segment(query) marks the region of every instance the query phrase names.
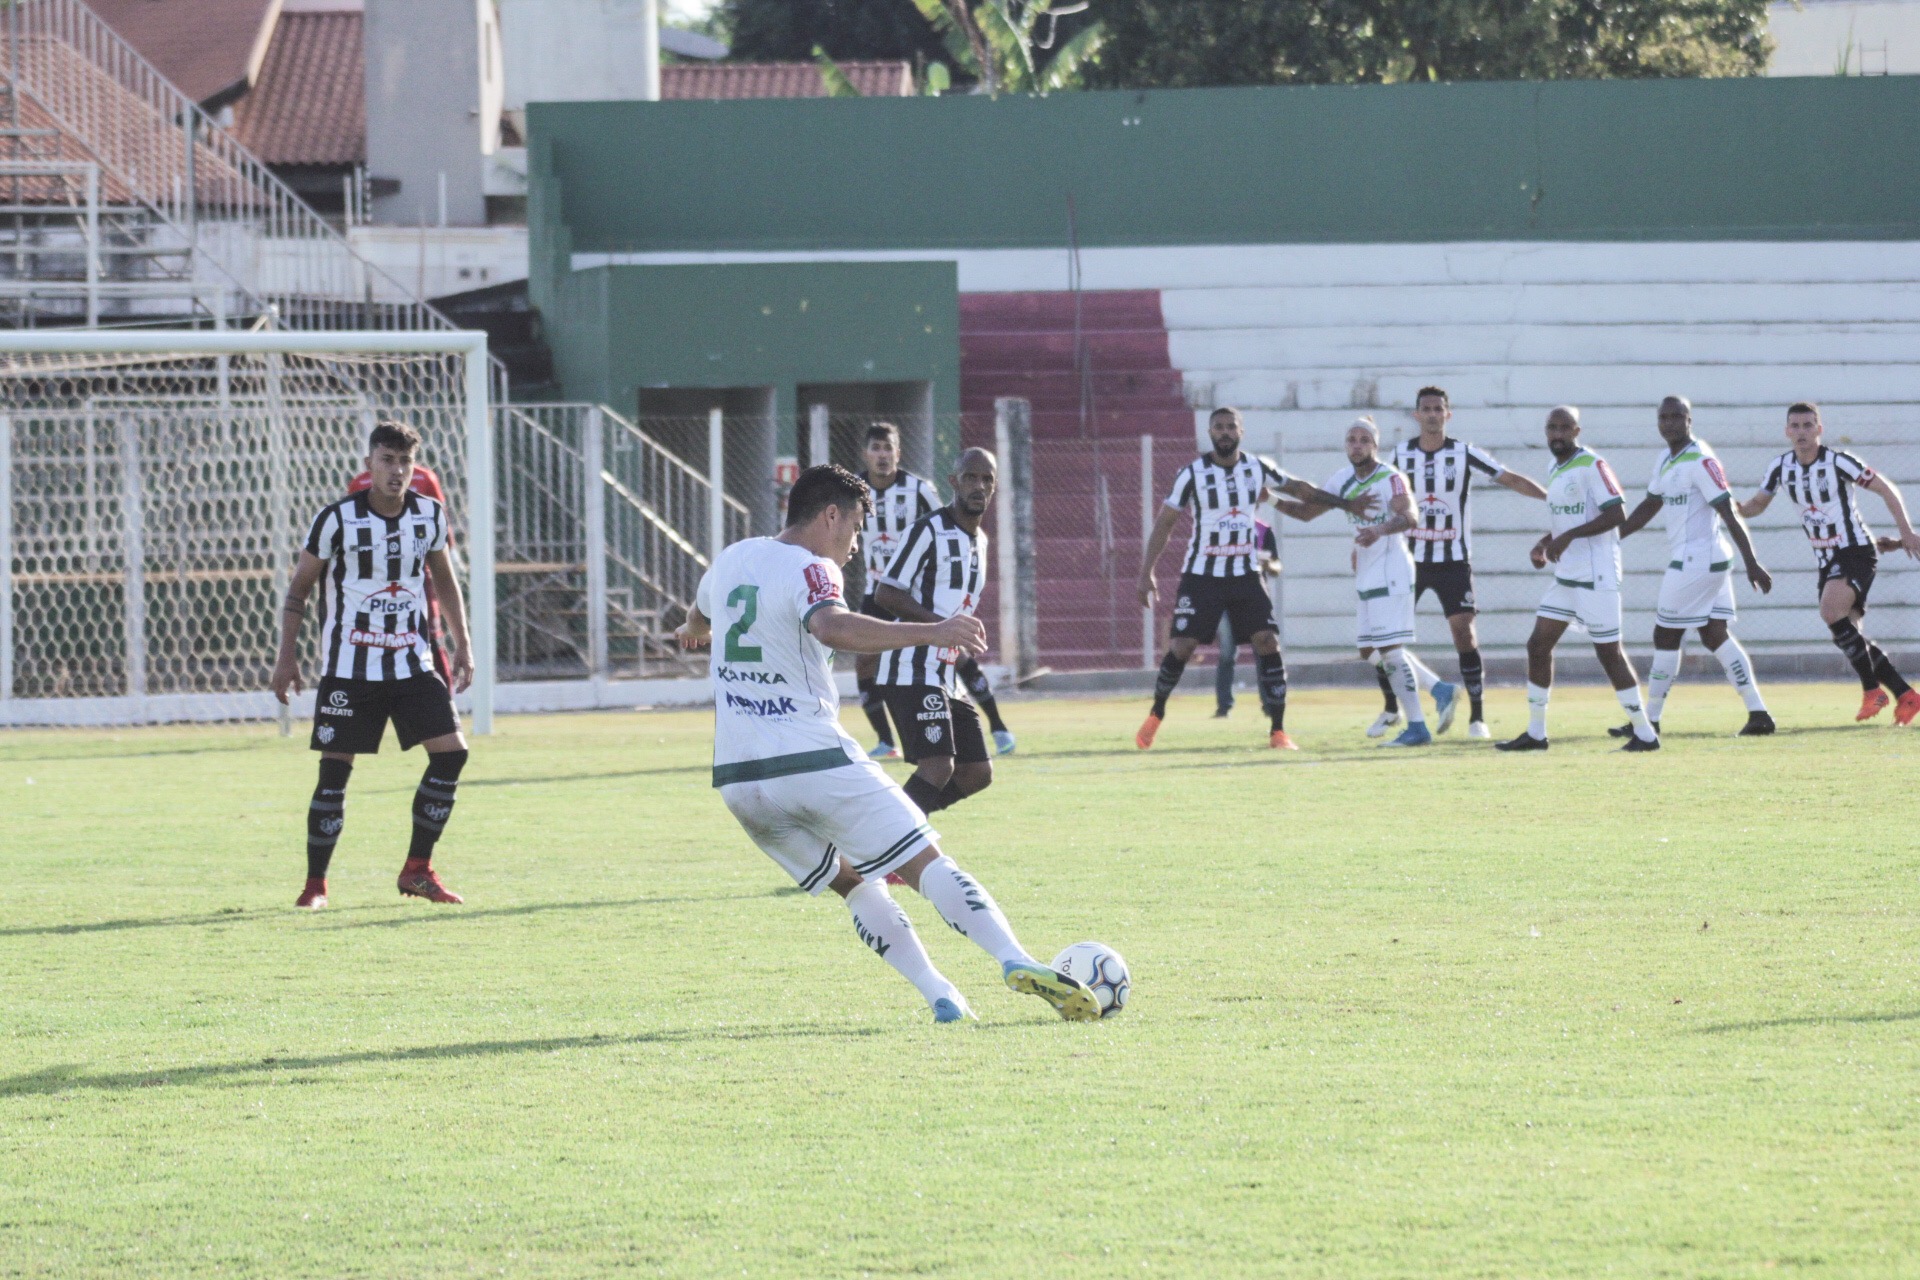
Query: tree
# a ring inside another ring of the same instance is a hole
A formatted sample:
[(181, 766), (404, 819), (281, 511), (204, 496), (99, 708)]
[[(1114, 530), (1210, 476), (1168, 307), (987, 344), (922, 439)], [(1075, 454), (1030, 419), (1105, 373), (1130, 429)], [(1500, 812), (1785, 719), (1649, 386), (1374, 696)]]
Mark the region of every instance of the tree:
[(1085, 18), (1091, 0), (983, 0), (970, 10), (965, 0), (912, 0), (931, 28), (940, 33), (950, 55), (966, 74), (990, 92), (1047, 92), (1054, 89), (1078, 87), (1084, 66), (1098, 53), (1105, 36), (1103, 25)]
[(1102, 16), (1108, 38), (1083, 78), (1092, 87), (1138, 88), (1281, 83), (1356, 83), (1401, 81), (1748, 75), (1762, 72), (1772, 47), (1766, 35), (1766, 0), (1325, 0), (1313, 3), (1282, 3), (1275, 0), (1105, 0)]

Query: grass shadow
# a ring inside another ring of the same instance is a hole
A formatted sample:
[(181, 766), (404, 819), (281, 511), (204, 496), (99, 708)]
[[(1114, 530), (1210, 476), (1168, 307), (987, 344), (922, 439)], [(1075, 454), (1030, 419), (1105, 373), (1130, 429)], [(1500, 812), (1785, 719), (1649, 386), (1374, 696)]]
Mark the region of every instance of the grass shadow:
[(768, 1040), (855, 1039), (889, 1034), (888, 1027), (822, 1027), (814, 1023), (739, 1029), (667, 1030), (620, 1036), (600, 1034), (509, 1040), (492, 1040), (319, 1055), (271, 1057), (134, 1071), (87, 1074), (79, 1064), (59, 1064), (0, 1080), (0, 1097), (55, 1093), (71, 1090), (113, 1091), (157, 1087), (175, 1087), (247, 1079), (277, 1072), (302, 1072), (369, 1064), (398, 1064), (660, 1044), (745, 1042)]
[(712, 767), (709, 763), (692, 765), (563, 775), (521, 776), (476, 779), (463, 777), (460, 781), (462, 790), (476, 788), (626, 779), (657, 776), (690, 775), (709, 775)]
[(248, 922), (284, 913), (276, 909), (253, 909), (229, 908), (218, 911), (194, 915), (118, 919), (85, 923), (23, 926), (0, 928), (0, 937), (57, 936), (154, 928), (195, 927)]
[[(481, 918), (504, 918), (564, 911), (578, 911), (752, 900), (802, 892), (789, 885), (751, 893), (575, 901), (529, 904), (521, 906), (418, 913), (381, 919), (352, 921), (322, 927), (331, 931), (372, 928), (387, 928), (446, 922), (453, 923)], [(403, 905), (392, 910), (406, 910)]]
[(1693, 1034), (1708, 1035), (1804, 1026), (1893, 1023), (1920, 1020), (1920, 1009), (1892, 1012), (1848, 1014), (1821, 1014), (1739, 1022), (1713, 1024), (1693, 1029)]

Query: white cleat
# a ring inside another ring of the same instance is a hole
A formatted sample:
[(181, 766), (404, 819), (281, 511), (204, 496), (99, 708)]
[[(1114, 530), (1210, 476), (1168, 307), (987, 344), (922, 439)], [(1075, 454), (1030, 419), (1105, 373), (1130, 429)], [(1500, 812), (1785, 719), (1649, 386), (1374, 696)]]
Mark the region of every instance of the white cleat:
[(1484, 721), (1476, 720), (1470, 723), (1467, 732), (1468, 739), (1487, 740), (1492, 737), (1489, 727)]
[(1377, 739), (1386, 735), (1390, 729), (1401, 724), (1403, 718), (1399, 712), (1389, 712), (1383, 711), (1369, 727), (1366, 731), (1366, 736), (1371, 739)]

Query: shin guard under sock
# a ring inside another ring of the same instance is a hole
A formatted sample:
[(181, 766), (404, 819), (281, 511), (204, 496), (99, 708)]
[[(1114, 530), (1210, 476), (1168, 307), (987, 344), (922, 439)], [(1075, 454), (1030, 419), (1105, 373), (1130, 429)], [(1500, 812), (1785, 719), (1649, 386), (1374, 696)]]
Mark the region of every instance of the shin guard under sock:
[(1384, 699), (1384, 708), (1387, 714), (1397, 714), (1399, 710), (1399, 702), (1391, 678), (1383, 661), (1376, 658), (1374, 663), (1379, 687)]
[(974, 659), (970, 658), (957, 667), (956, 671), (979, 710), (986, 716), (991, 733), (1007, 732), (1007, 727), (999, 713), (990, 681)]
[(467, 750), (429, 754), (427, 767), (418, 786), (412, 807), (413, 832), (408, 855), (408, 862), (428, 862), (451, 814), (460, 775), (468, 759)]
[(1170, 650), (1165, 656), (1157, 674), (1152, 714), (1157, 718), (1164, 718), (1167, 701), (1181, 679), (1187, 663)]
[(1851, 618), (1844, 618), (1829, 625), (1833, 640), (1861, 681), (1864, 691), (1871, 692), (1881, 684), (1873, 656), (1874, 647), (1859, 631)]
[(845, 897), (860, 940), (916, 987), (930, 1005), (943, 997), (965, 1006), (958, 991), (933, 965), (909, 919), (887, 891), (884, 882), (864, 882)]
[(908, 778), (902, 787), (906, 794), (925, 814), (931, 814), (948, 806), (951, 802), (947, 794), (947, 788), (952, 786), (951, 781), (944, 787), (936, 787), (917, 773)]
[(875, 734), (878, 743), (891, 745), (894, 741), (890, 727), (884, 699), (877, 691), (875, 678), (870, 677), (856, 680), (862, 708)]
[(1481, 655), (1477, 647), (1459, 653), (1459, 667), (1462, 681), (1470, 701), (1470, 721), (1483, 721), (1484, 673)]
[(1902, 678), (1885, 653), (1875, 644), (1868, 642), (1869, 652), (1875, 663), (1875, 673), (1878, 679), (1896, 699), (1904, 696), (1912, 691), (1912, 686)]
[(1283, 654), (1276, 652), (1272, 654), (1255, 654), (1256, 673), (1261, 701), (1270, 719), (1271, 730), (1276, 732), (1284, 730), (1287, 694), (1287, 680)]
[(319, 763), (318, 783), (310, 801), (307, 845), (308, 875), (309, 879), (324, 879), (343, 825), (344, 815), (344, 795), (353, 767), (352, 761), (322, 758)]
[(1033, 959), (1018, 942), (1006, 918), (991, 895), (943, 853), (920, 873), (918, 889), (955, 931), (968, 938), (1003, 964), (1016, 961), (1031, 963)]

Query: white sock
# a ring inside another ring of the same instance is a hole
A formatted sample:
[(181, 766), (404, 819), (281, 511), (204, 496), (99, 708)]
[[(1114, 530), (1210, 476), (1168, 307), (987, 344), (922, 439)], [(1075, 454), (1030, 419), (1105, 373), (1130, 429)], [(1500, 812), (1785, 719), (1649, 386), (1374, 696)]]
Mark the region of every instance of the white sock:
[(861, 883), (845, 899), (861, 940), (917, 988), (930, 1005), (943, 996), (964, 1007), (965, 1003), (957, 988), (934, 967), (909, 919), (888, 892), (884, 881)]
[(1526, 685), (1529, 710), (1529, 721), (1528, 732), (1531, 737), (1543, 741), (1547, 739), (1547, 711), (1550, 698), (1550, 687), (1538, 685), (1530, 682)]
[(1680, 668), (1684, 646), (1671, 650), (1655, 649), (1648, 676), (1648, 694), (1646, 702), (1646, 714), (1650, 720), (1660, 721), (1672, 683)]
[(1656, 737), (1651, 725), (1649, 717), (1642, 705), (1638, 685), (1616, 691), (1616, 697), (1622, 707), (1627, 711), (1636, 736), (1643, 741), (1655, 741)]
[(1730, 634), (1718, 649), (1712, 651), (1721, 663), (1730, 681), (1742, 698), (1749, 713), (1765, 711), (1766, 707), (1753, 675), (1750, 662), (1746, 653), (1737, 640)]
[(1033, 958), (1019, 943), (1006, 918), (991, 895), (948, 857), (942, 854), (920, 873), (919, 890), (955, 931), (968, 938), (1003, 964), (1016, 961), (1033, 964)]
[(1418, 677), (1410, 660), (1411, 656), (1405, 648), (1396, 648), (1383, 655), (1390, 676), (1399, 692), (1399, 698), (1409, 726), (1424, 725), (1425, 721), (1419, 690)]
[(1430, 668), (1425, 665), (1411, 649), (1402, 649), (1413, 672), (1421, 692), (1430, 692), (1434, 685), (1440, 682), (1440, 677)]

